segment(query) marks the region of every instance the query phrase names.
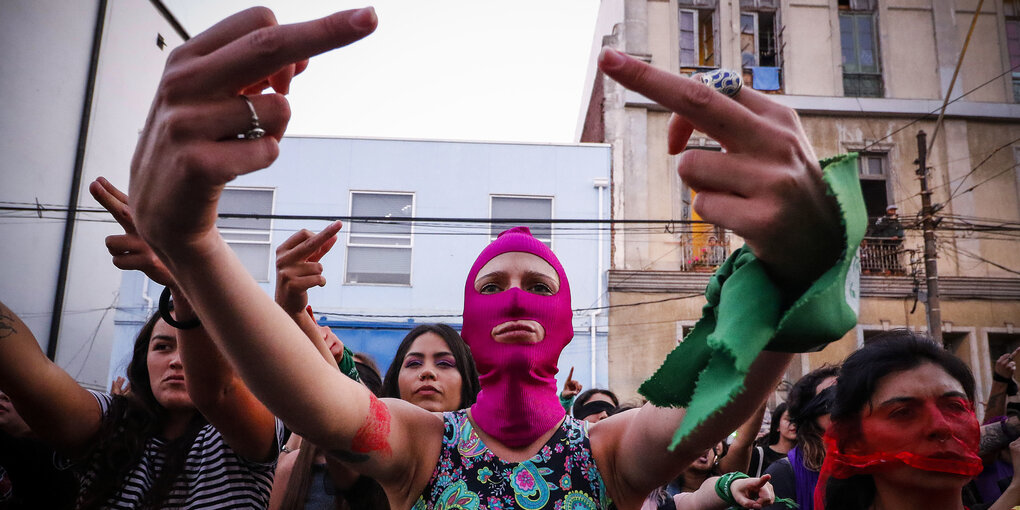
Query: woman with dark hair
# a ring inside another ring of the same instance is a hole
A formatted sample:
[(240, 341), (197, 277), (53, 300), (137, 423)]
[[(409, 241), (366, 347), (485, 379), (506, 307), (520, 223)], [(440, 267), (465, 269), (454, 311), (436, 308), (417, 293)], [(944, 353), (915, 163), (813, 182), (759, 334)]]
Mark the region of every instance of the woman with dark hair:
[(613, 412), (619, 405), (618, 397), (612, 392), (606, 389), (592, 388), (581, 393), (574, 401), (572, 408), (572, 414), (574, 418), (594, 423), (606, 418), (612, 414), (617, 414)]
[(787, 402), (783, 402), (778, 404), (772, 413), (768, 433), (759, 440), (752, 451), (748, 473), (758, 475), (762, 474), (773, 463), (785, 457), (792, 448), (796, 446), (797, 436), (796, 427), (790, 419)]
[(832, 426), (826, 436), (828, 451), (815, 500), (827, 510), (848, 510), (916, 508), (935, 510), (963, 510), (962, 491), (965, 484), (983, 468), (979, 456), (980, 428), (973, 410), (975, 383), (971, 372), (964, 363), (928, 338), (906, 330), (895, 330), (876, 338), (845, 360), (836, 388), (836, 397), (831, 414)]
[(777, 503), (769, 508), (777, 510), (786, 508), (784, 501), (791, 500), (799, 504), (801, 509), (808, 510), (813, 509), (813, 493), (818, 480), (818, 475), (825, 457), (825, 449), (822, 437), (829, 425), (829, 412), (835, 392), (833, 386), (840, 371), (840, 367), (826, 365), (807, 374), (795, 383), (789, 394), (787, 413), (792, 419), (797, 435), (797, 445), (787, 453), (786, 457), (772, 463), (765, 473), (772, 475), (772, 482), (775, 488)]
[(382, 396), (402, 399), (429, 411), (438, 412), (453, 411), (474, 405), (479, 390), (478, 373), (470, 350), (456, 330), (445, 324), (421, 324), (410, 331), (401, 342), (383, 380)]
[(32, 334), (16, 315), (0, 303), (0, 389), (8, 394), (32, 430), (65, 458), (63, 464), (76, 472), (81, 482), (77, 508), (216, 508), (232, 505), (264, 509), (268, 503), (276, 459), (283, 432), (282, 424), (254, 397), (210, 339), (166, 267), (136, 233), (125, 195), (102, 177), (90, 185), (90, 192), (116, 219), (126, 233), (105, 238), (115, 266), (127, 270), (139, 270), (166, 287), (177, 305), (161, 299), (161, 316), (151, 316), (136, 336), (127, 373), (130, 390), (126, 395), (113, 395), (87, 390), (43, 354)]
[(82, 389), (70, 376), (45, 357), (31, 333), (14, 314), (0, 303), (0, 327), (5, 337), (0, 344), (0, 384), (38, 436), (59, 451), (63, 467), (73, 469), (81, 479), (78, 509), (95, 509), (115, 506), (130, 508), (213, 508), (228, 504), (264, 509), (268, 502), (282, 426), (242, 387), (216, 384), (217, 393), (208, 390), (224, 373), (215, 373), (215, 361), (223, 361), (191, 332), (188, 339), (154, 314), (138, 332), (127, 373), (131, 391), (124, 397)]

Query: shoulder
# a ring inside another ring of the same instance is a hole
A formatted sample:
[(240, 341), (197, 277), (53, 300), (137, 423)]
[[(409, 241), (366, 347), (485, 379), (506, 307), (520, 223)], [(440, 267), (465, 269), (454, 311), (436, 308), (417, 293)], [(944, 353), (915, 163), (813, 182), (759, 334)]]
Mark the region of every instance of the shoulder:
[(104, 418), (108, 416), (115, 400), (122, 401), (126, 400), (126, 398), (121, 396), (115, 397), (108, 393), (92, 390), (87, 390), (96, 400), (100, 408), (101, 414)]
[(766, 469), (766, 473), (773, 475), (773, 478), (780, 476), (793, 475), (793, 470), (788, 457), (784, 456), (774, 462)]
[(773, 486), (776, 497), (794, 497), (796, 490), (794, 472), (788, 458), (784, 456), (778, 460), (769, 465), (764, 473), (772, 475), (771, 482)]

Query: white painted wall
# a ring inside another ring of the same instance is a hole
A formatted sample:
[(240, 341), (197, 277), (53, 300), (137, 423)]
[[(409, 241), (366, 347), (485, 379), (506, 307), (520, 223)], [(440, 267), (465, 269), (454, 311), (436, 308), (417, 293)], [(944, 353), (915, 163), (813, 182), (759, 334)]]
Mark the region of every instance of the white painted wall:
[[(0, 119), (0, 202), (35, 202), (66, 208), (68, 201), (99, 2), (83, 2), (14, 0), (0, 3), (0, 91), (6, 112)], [(150, 2), (111, 0), (107, 6), (78, 206), (86, 208), (99, 207), (87, 192), (88, 184), (101, 174), (126, 190), (131, 155), (169, 51), (183, 41)], [(107, 214), (80, 213), (75, 229), (56, 362), (87, 387), (106, 387), (114, 314), (108, 308), (115, 305), (121, 274), (110, 262), (103, 238), (120, 230)], [(0, 298), (23, 318), (46, 349), (63, 239), (63, 213), (44, 213), (41, 220), (34, 213), (0, 213)], [(168, 43), (162, 51), (156, 46), (157, 33)]]

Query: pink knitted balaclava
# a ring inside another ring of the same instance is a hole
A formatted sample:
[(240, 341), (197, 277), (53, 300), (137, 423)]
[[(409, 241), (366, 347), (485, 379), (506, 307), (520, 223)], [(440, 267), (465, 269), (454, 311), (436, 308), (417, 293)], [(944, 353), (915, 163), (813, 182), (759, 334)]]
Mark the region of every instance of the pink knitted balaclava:
[[(477, 365), (481, 389), (471, 410), (473, 421), (485, 432), (510, 447), (526, 446), (558, 424), (566, 413), (558, 400), (555, 376), (558, 371), (557, 362), (561, 352), (573, 336), (570, 290), (566, 275), (557, 258), (547, 246), (532, 236), (527, 227), (516, 227), (504, 232), (482, 251), (472, 267), (466, 282), (462, 335), (471, 350)], [(482, 267), (496, 256), (511, 252), (522, 252), (536, 255), (550, 264), (557, 273), (560, 286), (556, 294), (549, 296), (537, 295), (518, 288), (511, 288), (498, 293), (483, 295), (475, 290), (474, 283)], [(534, 320), (543, 326), (546, 335), (541, 342), (533, 344), (509, 344), (496, 342), (490, 334), (494, 327), (512, 320)]]

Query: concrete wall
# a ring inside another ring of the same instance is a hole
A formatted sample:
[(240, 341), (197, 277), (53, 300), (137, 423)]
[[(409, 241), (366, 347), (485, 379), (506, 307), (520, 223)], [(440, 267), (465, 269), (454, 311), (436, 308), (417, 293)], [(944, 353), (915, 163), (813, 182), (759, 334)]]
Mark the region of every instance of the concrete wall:
[[(0, 81), (6, 112), (0, 122), (0, 151), (5, 155), (0, 179), (0, 201), (38, 203), (66, 209), (69, 199), (99, 2), (15, 1), (0, 5), (0, 60), (3, 64)], [(87, 192), (89, 181), (102, 174), (126, 189), (130, 160), (167, 55), (182, 39), (150, 2), (112, 0), (107, 5), (89, 126), (78, 205), (87, 208), (99, 207)], [(56, 362), (87, 387), (106, 388), (120, 273), (111, 263), (102, 238), (120, 230), (106, 214), (80, 213), (75, 227)], [(0, 236), (7, 240), (0, 249), (0, 297), (22, 317), (46, 349), (63, 238), (64, 213), (48, 212), (39, 218), (33, 213), (17, 213), (0, 221)], [(163, 36), (167, 45), (163, 50), (156, 46), (157, 33)]]

